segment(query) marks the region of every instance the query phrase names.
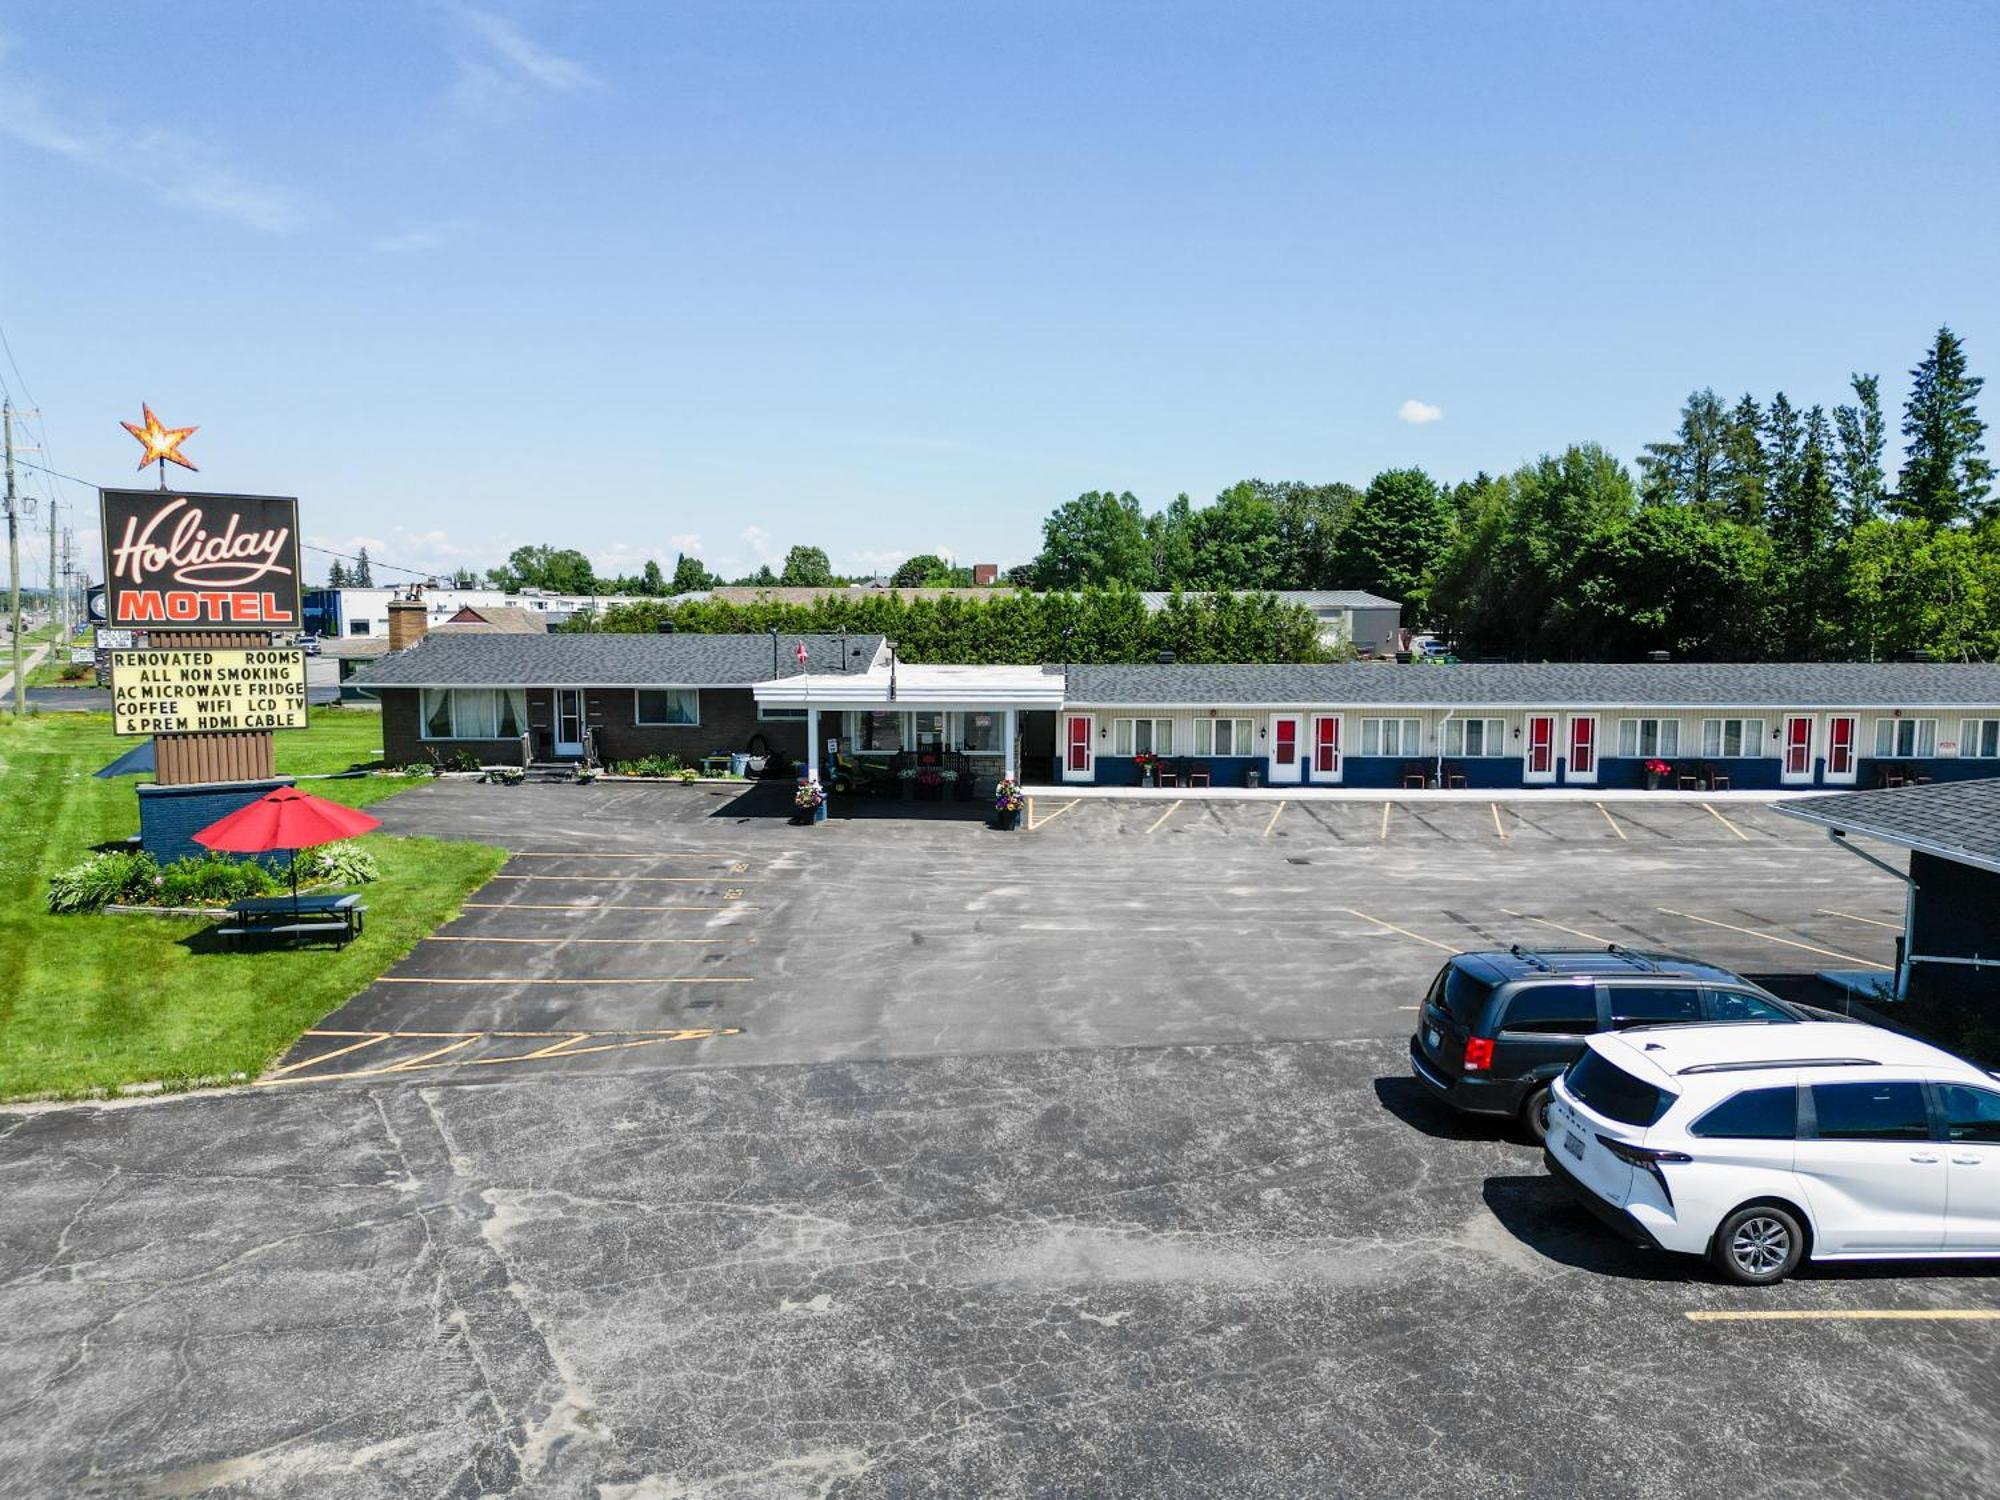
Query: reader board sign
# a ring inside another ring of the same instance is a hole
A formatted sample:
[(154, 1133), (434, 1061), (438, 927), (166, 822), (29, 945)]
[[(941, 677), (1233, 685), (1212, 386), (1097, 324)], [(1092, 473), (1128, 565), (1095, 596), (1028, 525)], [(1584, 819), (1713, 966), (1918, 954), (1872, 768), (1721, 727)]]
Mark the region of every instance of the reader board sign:
[(302, 729), (307, 728), (307, 684), (304, 652), (295, 648), (116, 649), (111, 652), (114, 734), (126, 736)]
[(106, 587), (106, 622), (112, 626), (204, 630), (247, 628), (297, 631), (301, 623), (300, 554), (295, 497), (179, 493), (157, 490), (102, 490), (101, 495)]

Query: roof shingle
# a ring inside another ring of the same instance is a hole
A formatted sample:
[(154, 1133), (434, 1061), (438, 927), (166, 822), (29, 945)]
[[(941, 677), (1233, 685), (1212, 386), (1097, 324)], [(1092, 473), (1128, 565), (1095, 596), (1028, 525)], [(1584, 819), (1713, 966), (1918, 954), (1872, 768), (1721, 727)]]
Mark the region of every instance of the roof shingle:
[(1778, 804), (1778, 812), (1849, 834), (1856, 834), (2000, 872), (2000, 777), (1869, 791), (1839, 793)]
[(882, 636), (781, 635), (775, 648), (769, 634), (694, 634), (560, 633), (544, 635), (431, 633), (410, 649), (384, 657), (354, 674), (353, 683), (367, 688), (472, 686), (509, 687), (742, 686), (799, 672), (796, 645), (805, 643), (813, 672), (865, 671), (879, 653)]

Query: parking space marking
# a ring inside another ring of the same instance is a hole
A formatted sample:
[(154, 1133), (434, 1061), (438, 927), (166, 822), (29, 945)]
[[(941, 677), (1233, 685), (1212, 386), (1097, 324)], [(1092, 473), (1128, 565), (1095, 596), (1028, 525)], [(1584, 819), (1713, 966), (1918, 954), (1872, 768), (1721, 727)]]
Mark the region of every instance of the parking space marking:
[(757, 906), (736, 902), (726, 905), (630, 905), (583, 901), (563, 903), (498, 902), (462, 902), (462, 909), (505, 909), (559, 911), (720, 912), (727, 911), (760, 910)]
[(553, 985), (574, 986), (597, 985), (686, 984), (747, 984), (755, 981), (751, 976), (661, 976), (639, 977), (536, 977), (514, 976), (451, 977), (401, 976), (385, 975), (375, 981), (382, 984), (474, 986), (479, 985)]
[(1741, 841), (1750, 841), (1751, 836), (1724, 815), (1715, 807), (1711, 804), (1703, 803), (1702, 807), (1740, 839)]
[(1031, 832), (1052, 822), (1058, 817), (1077, 806), (1080, 798), (1064, 804), (1037, 822), (1035, 814), (1035, 799), (1031, 797), (1027, 799), (1027, 810), (1026, 829)]
[[(308, 1030), (304, 1037), (357, 1037), (361, 1039), (326, 1053), (272, 1070), (252, 1083), (256, 1086), (365, 1078), (454, 1067), (482, 1066), (556, 1060), (601, 1052), (742, 1034), (740, 1026), (600, 1031), (524, 1031), (510, 1030), (445, 1032)], [(327, 1073), (302, 1072), (364, 1048), (395, 1040), (441, 1040), (447, 1044), (384, 1066)], [(497, 1039), (543, 1039), (558, 1038), (525, 1053), (467, 1057), (455, 1055), (483, 1041)]]
[(556, 936), (470, 936), (430, 934), (423, 941), (482, 944), (487, 943), (502, 943), (538, 945), (701, 945), (757, 942), (755, 937), (732, 938), (688, 937), (654, 938), (603, 938)]
[(1502, 841), (1506, 841), (1508, 836), (1501, 820), (1499, 804), (1493, 801), (1490, 807), (1497, 836)]
[(1387, 837), (1392, 803), (1385, 800), (1383, 804), (1378, 835), (1378, 841), (1385, 842)]
[(1270, 817), (1263, 831), (1263, 836), (1267, 838), (1271, 836), (1287, 804), (1285, 800), (1280, 800)]
[(1383, 929), (1412, 939), (1448, 953), (1458, 953), (1460, 949), (1452, 945), (1443, 943), (1353, 908), (1334, 908), (1368, 921)]
[(1145, 831), (1150, 834), (1155, 832), (1169, 820), (1180, 808), (1184, 804), (1179, 800), (1175, 800)]
[(1802, 942), (1771, 933), (1671, 909), (1660, 906), (1659, 911), (1674, 916), (1830, 957), (1886, 972), (1893, 972), (1893, 966), (1865, 959), (1858, 956)]
[(494, 880), (584, 883), (695, 883), (706, 884), (727, 883), (733, 885), (760, 882), (755, 878), (747, 879), (737, 875), (688, 876), (631, 875), (627, 876), (546, 874), (516, 874), (503, 872), (493, 875)]
[(749, 857), (748, 851), (716, 849), (680, 851), (662, 850), (645, 853), (602, 851), (515, 851), (508, 855), (510, 859), (549, 858), (556, 859), (568, 858), (604, 860), (618, 859), (647, 860), (674, 858), (720, 858), (739, 859)]
[(1688, 1310), (1684, 1315), (1690, 1322), (1750, 1322), (1836, 1320), (1861, 1321), (2000, 1321), (2000, 1310), (1976, 1309), (1852, 1309), (1848, 1310), (1762, 1310), (1750, 1311)]
[(1561, 924), (1545, 918), (1530, 915), (1502, 908), (1503, 913), (1509, 916), (1532, 922), (1575, 936), (1594, 942), (1603, 943), (1608, 947), (1614, 944), (1616, 940)]
[(1593, 804), (1602, 815), (1618, 838), (1623, 841), (1630, 841), (1625, 831), (1603, 803), (1598, 802)]
[(1903, 924), (1830, 909), (1816, 909), (1816, 914), (1840, 917), (1848, 920), (1873, 926), (1885, 928), (1899, 932), (1903, 930)]

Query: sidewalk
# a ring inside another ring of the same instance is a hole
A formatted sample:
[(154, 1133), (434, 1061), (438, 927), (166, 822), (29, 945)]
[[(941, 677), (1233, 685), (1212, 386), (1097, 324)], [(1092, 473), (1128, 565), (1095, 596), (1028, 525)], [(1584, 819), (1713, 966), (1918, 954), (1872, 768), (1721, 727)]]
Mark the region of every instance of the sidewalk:
[[(11, 640), (0, 651), (0, 660), (5, 662), (5, 669), (0, 671), (0, 709), (11, 709), (13, 700), (13, 681)], [(30, 674), (51, 648), (45, 641), (23, 653), (23, 674)]]
[(1450, 802), (1469, 803), (1518, 802), (1647, 803), (1697, 806), (1704, 803), (1764, 804), (1826, 794), (1830, 789), (1816, 787), (1713, 792), (1556, 785), (1481, 789), (1431, 789), (1357, 788), (1303, 785), (1255, 788), (1115, 787), (1059, 784), (1024, 785), (1024, 795), (1046, 799), (1092, 799), (1137, 801), (1300, 802)]

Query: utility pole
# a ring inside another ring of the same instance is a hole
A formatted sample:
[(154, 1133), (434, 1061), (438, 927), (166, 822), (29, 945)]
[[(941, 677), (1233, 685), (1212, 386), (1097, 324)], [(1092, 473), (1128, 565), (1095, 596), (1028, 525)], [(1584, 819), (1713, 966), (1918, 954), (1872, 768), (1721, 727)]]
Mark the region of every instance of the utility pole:
[[(59, 562), (57, 538), (58, 520), (58, 506), (52, 499), (48, 506), (48, 547), (49, 551), (48, 602), (50, 625), (55, 626), (58, 621), (56, 598)], [(67, 645), (58, 635), (56, 645), (51, 645), (51, 656), (59, 647)]]
[(13, 410), (10, 402), (0, 403), (0, 424), (4, 424), (5, 494), (9, 546), (11, 627), (14, 709), (17, 714), (26, 714), (26, 702), (21, 633), (22, 629), (18, 527), (18, 505), (16, 493), (13, 433)]

